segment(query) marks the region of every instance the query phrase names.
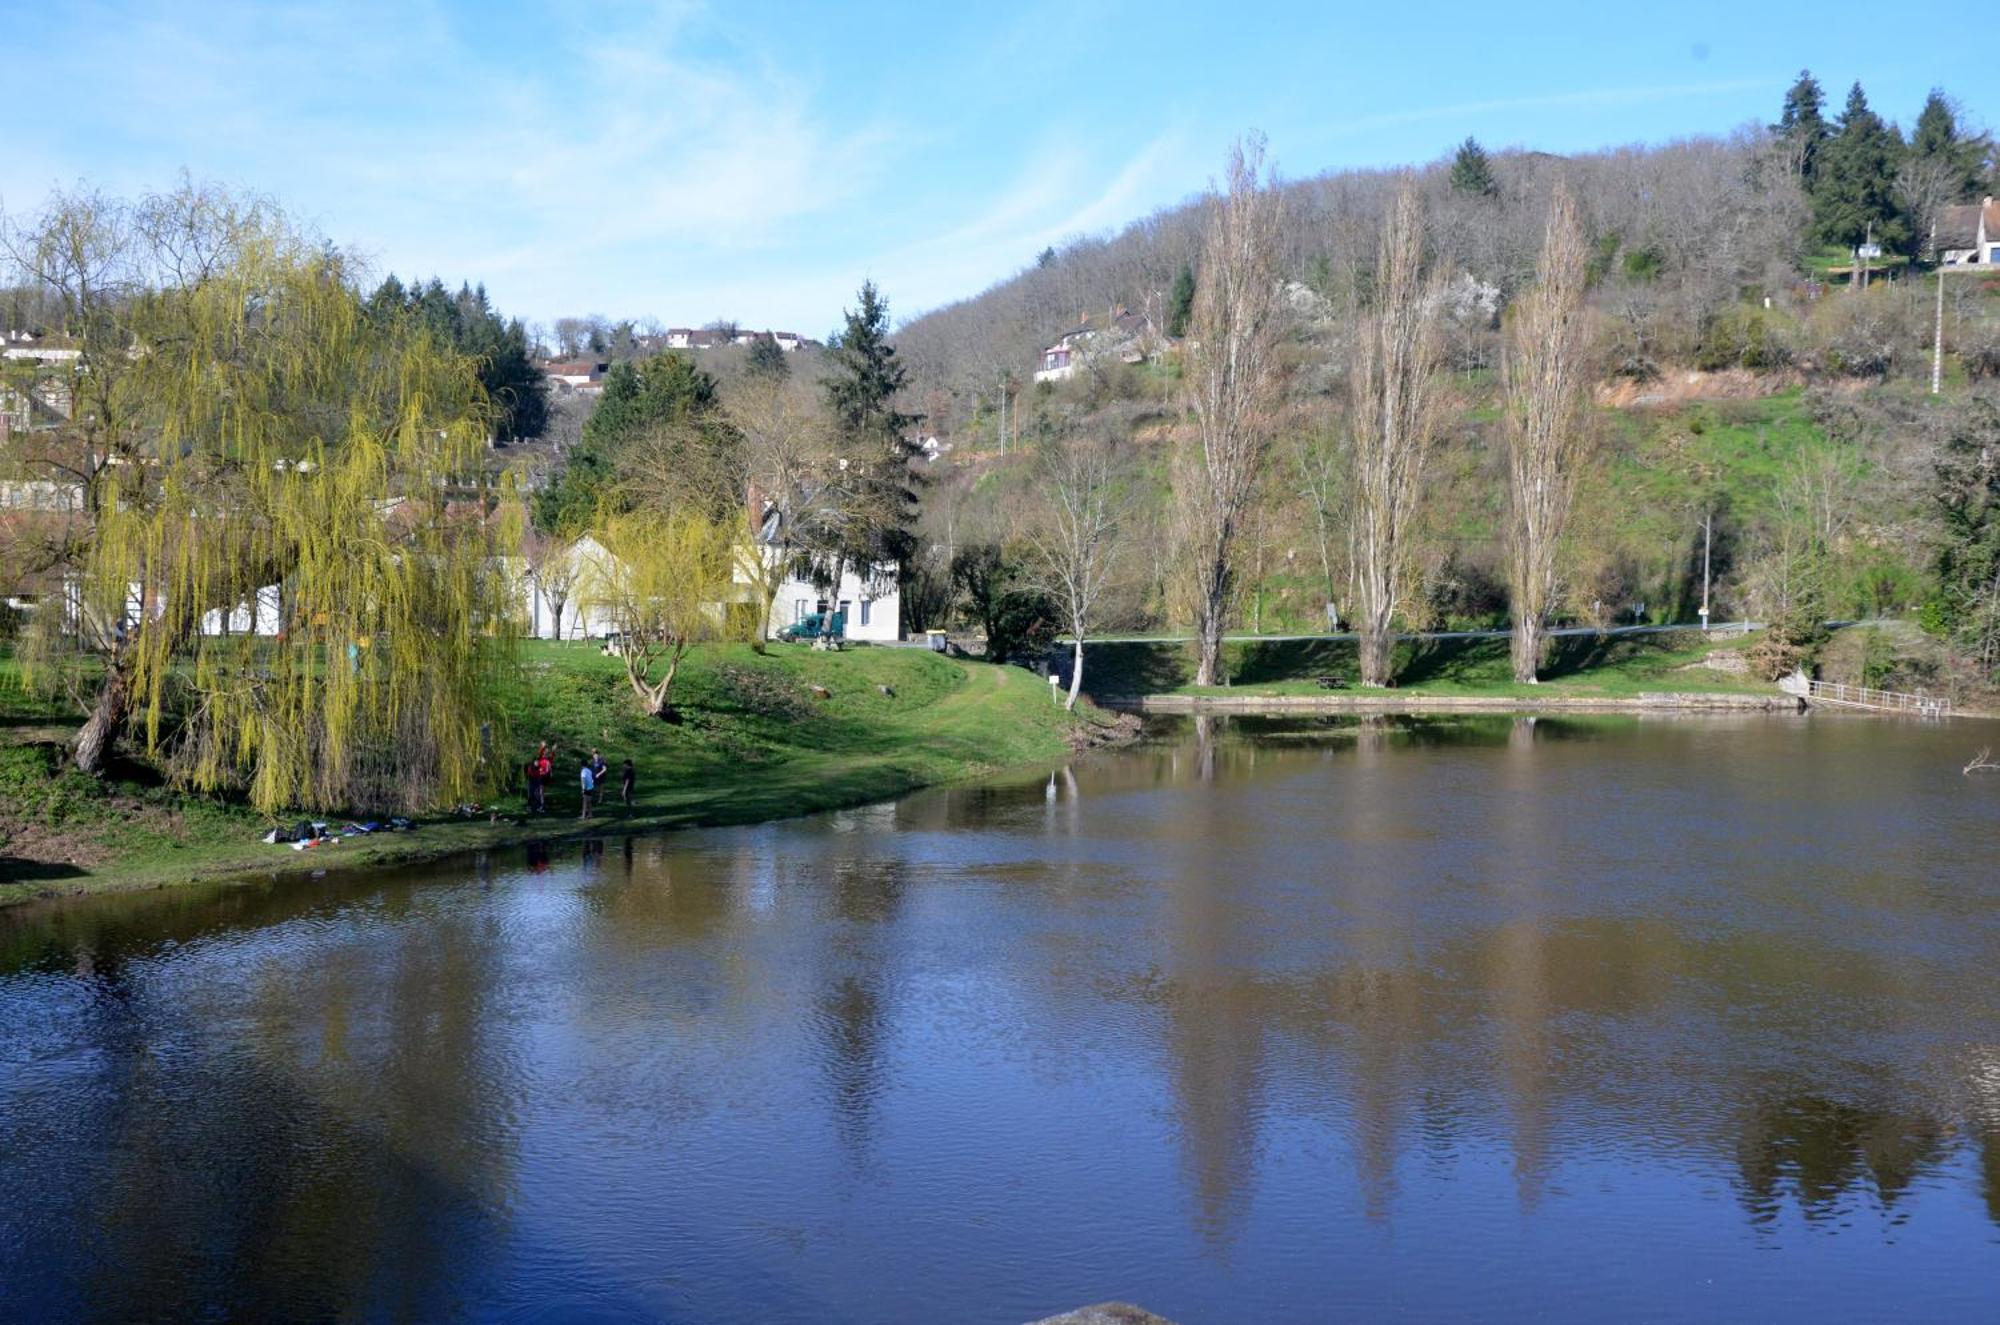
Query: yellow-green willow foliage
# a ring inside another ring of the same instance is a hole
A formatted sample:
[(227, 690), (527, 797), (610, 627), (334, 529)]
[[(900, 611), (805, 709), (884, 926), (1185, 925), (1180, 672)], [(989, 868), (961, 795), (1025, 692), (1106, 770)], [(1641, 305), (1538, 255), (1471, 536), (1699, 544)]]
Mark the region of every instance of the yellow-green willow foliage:
[(743, 595), (733, 581), (734, 547), (742, 522), (717, 519), (696, 506), (603, 513), (595, 524), (594, 538), (603, 552), (588, 558), (578, 588), (583, 610), (608, 618), (619, 635), (619, 647), (631, 688), (649, 717), (669, 714), (672, 690), (680, 664), (696, 644), (726, 637), (731, 618), (724, 601)]
[[(496, 673), (511, 662), (508, 582), (494, 551), (506, 519), (487, 515), (519, 508), (478, 483), (490, 412), (473, 364), (412, 324), (371, 321), (333, 258), (259, 240), (195, 285), (148, 292), (134, 313), (135, 345), (122, 388), (148, 439), (143, 457), (120, 467), (100, 496), (83, 584), (92, 613), (134, 618), (110, 665), (123, 670), (133, 725), (182, 782), (204, 791), (243, 785), (258, 808), (416, 807), (467, 798), (491, 772)], [(261, 587), (276, 586), (280, 635), (220, 634), (232, 610), (256, 605)]]

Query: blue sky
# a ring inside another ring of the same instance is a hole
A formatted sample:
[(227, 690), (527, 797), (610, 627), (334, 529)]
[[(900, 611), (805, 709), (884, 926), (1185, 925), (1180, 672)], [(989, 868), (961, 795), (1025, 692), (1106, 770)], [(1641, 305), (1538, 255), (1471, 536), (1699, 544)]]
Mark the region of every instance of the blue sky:
[(899, 318), (984, 288), (1071, 234), (1110, 230), (1204, 187), (1238, 131), (1261, 127), (1286, 175), (1433, 159), (1464, 136), (1558, 152), (1708, 133), (1773, 116), (1789, 79), (1810, 65), (1836, 106), (1859, 77), (1878, 110), (1907, 124), (1934, 83), (1967, 100), (1975, 119), (1995, 111), (1977, 98), (1995, 84), (1991, 41), (1871, 40), (1886, 20), (1881, 5), (1729, 3), (1666, 6), (1270, 3), (803, 3), (645, 4), (453, 0), (308, 4), (0, 0), (7, 130), (0, 132), (0, 206), (21, 213), (78, 179), (120, 193), (164, 186), (180, 171), (266, 192), (383, 271), (485, 281), (502, 309), (534, 320), (587, 312), (696, 324), (717, 317), (823, 335), (864, 276), (881, 284)]

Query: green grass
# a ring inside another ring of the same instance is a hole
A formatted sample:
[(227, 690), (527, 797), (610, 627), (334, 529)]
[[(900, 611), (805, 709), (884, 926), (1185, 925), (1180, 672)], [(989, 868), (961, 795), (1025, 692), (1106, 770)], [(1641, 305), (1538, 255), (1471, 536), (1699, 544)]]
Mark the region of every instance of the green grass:
[(527, 819), (517, 773), (497, 804), (501, 819), (439, 817), (413, 833), (349, 838), (338, 845), (300, 852), (260, 842), (268, 822), (243, 806), (178, 793), (134, 765), (104, 783), (62, 770), (57, 743), (74, 725), (67, 706), (34, 699), (0, 677), (0, 904), (39, 895), (151, 886), (217, 875), (338, 868), (421, 858), (536, 838), (580, 835), (577, 766), (583, 754), (599, 748), (615, 771), (628, 754), (636, 764), (636, 807), (604, 807), (588, 832), (619, 832), (758, 821), (891, 797), (915, 788), (1063, 758), (1077, 724), (1051, 704), (1047, 683), (1021, 669), (958, 661), (915, 650), (858, 647), (834, 654), (776, 645), (762, 657), (744, 645), (698, 650), (676, 688), (678, 725), (642, 717), (617, 660), (603, 657), (593, 644), (525, 644), (519, 681), (505, 697), (514, 746), (494, 755), (512, 771), (546, 738), (557, 755), (547, 818)]
[[(1541, 684), (1531, 687), (1513, 682), (1507, 639), (1403, 642), (1394, 655), (1397, 696), (1630, 699), (1646, 693), (1769, 693), (1771, 686), (1748, 676), (1698, 668), (1684, 671), (1718, 647), (1744, 648), (1755, 636), (1719, 645), (1702, 641), (1696, 631), (1630, 636), (1567, 636), (1556, 639)], [(1307, 695), (1352, 694), (1358, 681), (1358, 656), (1353, 641), (1304, 641), (1237, 642), (1224, 646), (1230, 687), (1194, 687), (1192, 646), (1170, 643), (1103, 644), (1088, 649), (1084, 684), (1096, 694), (1113, 697), (1152, 694)], [(1320, 677), (1339, 678), (1349, 689), (1329, 690), (1318, 682)]]

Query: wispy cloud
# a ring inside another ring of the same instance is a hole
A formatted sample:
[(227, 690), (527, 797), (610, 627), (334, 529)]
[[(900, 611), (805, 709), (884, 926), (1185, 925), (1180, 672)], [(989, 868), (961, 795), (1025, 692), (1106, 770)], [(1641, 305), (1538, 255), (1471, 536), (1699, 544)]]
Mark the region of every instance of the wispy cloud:
[(1767, 79), (1737, 79), (1731, 80), (1638, 87), (1610, 87), (1463, 102), (1371, 114), (1339, 120), (1328, 126), (1324, 136), (1331, 138), (1350, 137), (1384, 129), (1445, 120), (1467, 120), (1519, 111), (1554, 109), (1599, 109), (1732, 94), (1766, 88)]

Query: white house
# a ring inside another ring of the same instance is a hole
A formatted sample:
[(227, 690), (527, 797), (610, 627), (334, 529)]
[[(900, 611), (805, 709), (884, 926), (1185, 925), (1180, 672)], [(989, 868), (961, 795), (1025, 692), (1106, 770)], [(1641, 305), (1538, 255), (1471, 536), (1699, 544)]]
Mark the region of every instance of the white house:
[[(856, 641), (895, 642), (901, 638), (899, 570), (892, 563), (843, 573), (836, 595), (798, 575), (788, 577), (775, 596), (767, 629), (772, 635), (812, 614), (837, 608), (846, 615), (845, 638)], [(764, 555), (780, 555), (776, 549), (767, 548)]]
[(1143, 362), (1152, 350), (1155, 337), (1149, 320), (1141, 315), (1115, 310), (1112, 316), (1103, 320), (1086, 319), (1077, 327), (1065, 333), (1042, 352), (1034, 376), (1036, 383), (1068, 380), (1085, 363), (1098, 358), (1130, 364)]
[[(530, 570), (525, 559), (511, 559), (509, 564), (528, 637), (540, 639), (598, 639), (619, 629), (610, 615), (601, 610), (586, 610), (580, 600), (583, 582), (593, 567), (607, 562), (612, 555), (595, 539), (586, 535), (570, 546), (549, 573), (540, 576)], [(555, 595), (549, 592), (549, 585), (559, 579), (564, 589), (560, 623), (557, 619)]]
[(1980, 203), (1949, 206), (1941, 210), (1934, 232), (1934, 242), (1942, 263), (1947, 266), (1991, 266), (2000, 262), (2000, 202), (1988, 195)]

